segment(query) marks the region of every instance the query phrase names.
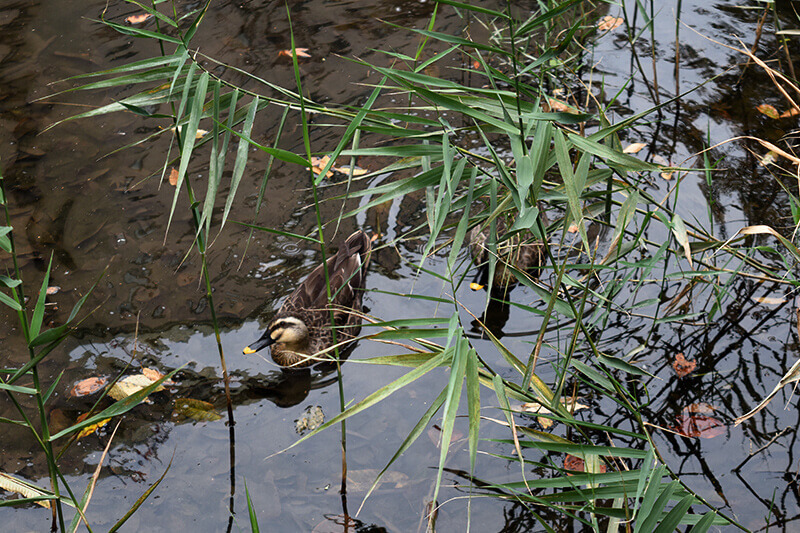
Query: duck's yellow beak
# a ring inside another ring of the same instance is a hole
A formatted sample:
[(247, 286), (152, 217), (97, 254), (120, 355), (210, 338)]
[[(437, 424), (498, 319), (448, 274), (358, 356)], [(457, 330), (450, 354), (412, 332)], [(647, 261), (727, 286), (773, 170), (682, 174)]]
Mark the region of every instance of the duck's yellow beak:
[(474, 282), (470, 283), (470, 289), (474, 291), (479, 291), (484, 289), (484, 285)]
[(248, 346), (243, 349), (243, 354), (247, 355), (251, 354), (256, 353), (256, 350), (254, 350)]

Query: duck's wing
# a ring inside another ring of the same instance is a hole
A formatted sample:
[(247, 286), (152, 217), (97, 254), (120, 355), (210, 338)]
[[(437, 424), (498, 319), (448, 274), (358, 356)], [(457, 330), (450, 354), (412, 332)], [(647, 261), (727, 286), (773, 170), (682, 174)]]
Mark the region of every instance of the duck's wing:
[[(371, 249), (371, 243), (365, 232), (357, 231), (347, 238), (336, 254), (327, 260), (328, 272), (334, 306), (344, 308), (360, 307), (361, 291), (364, 287), (367, 266)], [(306, 314), (311, 313), (326, 313), (328, 299), (323, 265), (319, 265), (303, 282), (285, 302), (278, 314), (283, 315), (297, 314), (302, 311)], [(347, 322), (336, 315), (336, 324)]]

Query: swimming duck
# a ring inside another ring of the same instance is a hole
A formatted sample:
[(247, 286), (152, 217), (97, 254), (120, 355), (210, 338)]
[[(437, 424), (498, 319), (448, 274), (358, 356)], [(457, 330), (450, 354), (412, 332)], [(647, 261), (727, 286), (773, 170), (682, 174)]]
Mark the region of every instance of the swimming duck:
[(346, 239), (335, 255), (327, 259), (327, 265), (332, 303), (328, 304), (324, 269), (321, 263), (286, 300), (272, 319), (263, 335), (255, 342), (245, 348), (242, 353), (251, 354), (271, 345), (271, 358), (280, 366), (296, 368), (310, 366), (320, 360), (313, 355), (334, 345), (330, 311), (333, 310), (337, 342), (355, 338), (361, 330), (361, 318), (351, 311), (361, 311), (363, 293), (371, 248), (370, 238), (362, 231), (357, 231)]
[[(512, 268), (522, 272), (529, 272), (538, 278), (539, 268), (546, 263), (546, 251), (544, 243), (540, 240), (536, 239), (530, 231), (523, 231), (506, 238), (507, 226), (503, 218), (498, 218), (496, 222), (497, 248), (497, 261), (492, 284), (493, 290), (505, 290), (516, 283), (517, 279), (512, 271)], [(474, 290), (481, 290), (488, 282), (488, 261), (490, 252), (487, 243), (490, 231), (489, 227), (482, 227), (478, 225), (468, 233), (468, 245), (471, 257), (479, 267), (478, 273), (470, 287)], [(550, 224), (546, 215), (540, 207), (540, 217), (545, 228)]]

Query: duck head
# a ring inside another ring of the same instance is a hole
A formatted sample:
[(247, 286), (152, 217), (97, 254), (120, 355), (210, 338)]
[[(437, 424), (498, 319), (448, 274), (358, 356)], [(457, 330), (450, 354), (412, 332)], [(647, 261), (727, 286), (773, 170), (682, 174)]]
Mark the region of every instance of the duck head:
[(243, 349), (243, 354), (251, 354), (275, 343), (282, 343), (289, 351), (301, 351), (308, 345), (309, 335), (308, 329), (305, 323), (301, 320), (295, 317), (282, 317), (274, 319), (269, 325), (265, 333), (255, 342)]

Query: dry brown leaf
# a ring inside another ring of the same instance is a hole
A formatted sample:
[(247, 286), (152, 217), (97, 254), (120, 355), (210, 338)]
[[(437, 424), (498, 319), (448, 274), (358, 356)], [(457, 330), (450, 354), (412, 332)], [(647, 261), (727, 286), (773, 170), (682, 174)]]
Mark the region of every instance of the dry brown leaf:
[(598, 30), (603, 31), (603, 32), (612, 30), (620, 26), (624, 22), (624, 18), (617, 18), (607, 15), (603, 17), (598, 24)]
[[(520, 405), (519, 410), (522, 412), (539, 415), (539, 414), (550, 415), (554, 414), (549, 409), (537, 402), (529, 402)], [(573, 413), (576, 411), (584, 409), (588, 409), (588, 406), (568, 398), (562, 398), (561, 403), (566, 407), (569, 412)], [(553, 425), (554, 421), (548, 418), (537, 416), (537, 420), (543, 428), (548, 429)]]
[(172, 168), (170, 172), (168, 180), (170, 185), (175, 186), (177, 185), (179, 174), (178, 170), (174, 168)]
[(675, 172), (661, 172), (660, 175), (663, 179), (667, 180), (671, 180), (674, 173)]
[(778, 156), (777, 152), (769, 151), (759, 159), (758, 163), (760, 166), (765, 167), (776, 162)]
[[(313, 57), (308, 53), (309, 49), (307, 48), (295, 48), (294, 51), (298, 58), (308, 58)], [(292, 50), (286, 49), (288, 50), (283, 50), (279, 51), (279, 56), (288, 57), (290, 58), (294, 56)]]
[(568, 105), (553, 98), (548, 98), (548, 103), (552, 111), (563, 112), (573, 114), (580, 114), (581, 112), (575, 108)]
[(773, 297), (752, 297), (752, 300), (758, 303), (773, 305), (778, 305), (783, 304), (787, 302), (787, 300), (783, 298)]
[(61, 288), (58, 286), (49, 286), (46, 290), (46, 294), (49, 295), (53, 295), (57, 294), (60, 290)]
[(697, 365), (696, 361), (692, 360), (686, 360), (683, 353), (678, 353), (672, 366), (679, 378), (683, 378), (690, 373), (695, 369)]
[[(369, 170), (361, 168), (357, 166), (353, 166), (352, 176), (360, 176), (368, 173)], [(350, 165), (342, 165), (344, 166), (334, 167), (334, 171), (335, 170), (344, 174), (349, 174), (351, 173), (350, 169)]]
[(795, 116), (800, 115), (800, 109), (796, 108), (791, 108), (780, 115), (779, 118), (789, 118)]
[(69, 394), (73, 397), (80, 397), (92, 394), (103, 388), (107, 382), (107, 378), (103, 377), (92, 377), (80, 381), (72, 388)]
[(481, 66), (481, 64), (479, 61), (475, 60), (472, 65), (474, 69), (479, 70)]
[[(585, 472), (585, 462), (582, 458), (568, 454), (567, 454), (564, 460), (564, 469), (569, 471), (580, 472), (582, 473)], [(600, 463), (600, 473), (605, 473), (607, 469), (605, 464)], [(574, 475), (572, 474), (568, 473), (568, 475)]]
[(632, 143), (623, 149), (623, 153), (633, 154), (637, 153), (647, 146), (647, 143), (635, 142), (637, 143)]
[(148, 20), (154, 16), (146, 13), (144, 14), (134, 15), (128, 16), (130, 17), (125, 18), (125, 22), (132, 24), (140, 24)]
[[(326, 155), (321, 158), (312, 157), (311, 160), (312, 166), (312, 170), (315, 175), (319, 176), (324, 168), (328, 164), (330, 157)], [(332, 169), (330, 169), (326, 172), (325, 177), (328, 178), (333, 177), (334, 173)]]
[(213, 404), (200, 400), (188, 398), (179, 398), (175, 400), (175, 411), (182, 415), (197, 421), (215, 421), (223, 418), (215, 410)]
[(578, 225), (573, 223), (568, 227), (567, 232), (573, 234), (578, 232), (580, 230), (579, 229)]
[(777, 119), (781, 116), (774, 106), (767, 104), (762, 104), (756, 107), (759, 112), (768, 117), (772, 119)]
[[(152, 379), (144, 374), (137, 374), (120, 379), (109, 391), (109, 396), (119, 401), (151, 385), (160, 378)], [(155, 389), (155, 392), (164, 390), (163, 384)], [(156, 372), (158, 371), (150, 371), (147, 373)]]

